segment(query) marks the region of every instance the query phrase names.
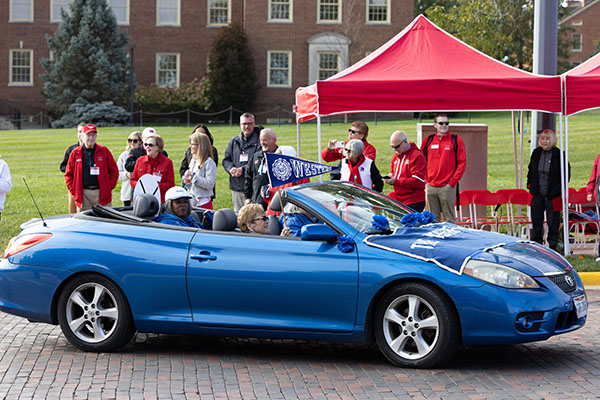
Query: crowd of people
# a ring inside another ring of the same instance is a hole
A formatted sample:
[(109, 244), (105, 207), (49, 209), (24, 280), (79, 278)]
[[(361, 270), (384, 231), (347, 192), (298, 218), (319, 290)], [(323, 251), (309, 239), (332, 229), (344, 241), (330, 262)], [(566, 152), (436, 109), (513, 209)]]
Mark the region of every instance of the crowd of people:
[[(216, 194), (215, 187), (219, 159), (213, 136), (206, 125), (198, 124), (192, 130), (179, 170), (181, 186), (176, 185), (172, 160), (168, 156), (163, 138), (151, 127), (129, 133), (124, 150), (116, 161), (108, 148), (97, 143), (98, 129), (94, 124), (80, 123), (77, 127), (77, 142), (67, 148), (60, 166), (68, 191), (69, 213), (91, 209), (95, 205), (111, 206), (114, 187), (121, 181), (120, 199), (124, 206), (132, 206), (136, 185), (144, 186), (143, 177), (149, 176), (160, 193), (160, 212), (157, 221), (175, 225), (194, 227), (200, 226), (191, 216), (192, 207), (212, 209)], [(337, 162), (340, 168), (330, 178), (354, 182), (379, 192), (383, 192), (384, 184), (390, 186), (387, 196), (406, 205), (415, 211), (430, 210), (438, 221), (455, 222), (455, 206), (460, 181), (466, 170), (466, 146), (459, 136), (450, 132), (449, 116), (438, 112), (433, 119), (434, 133), (424, 138), (420, 149), (402, 130), (393, 131), (389, 140), (393, 153), (388, 174), (382, 176), (376, 165), (376, 148), (367, 141), (369, 129), (364, 121), (352, 121), (345, 142), (333, 138), (321, 152), (324, 162)], [(245, 112), (240, 118), (240, 133), (230, 138), (221, 163), (228, 176), (233, 209), (238, 216), (238, 226), (243, 232), (269, 233), (269, 216), (275, 214), (268, 206), (276, 190), (269, 185), (265, 153), (276, 153), (296, 156), (296, 150), (290, 146), (278, 146), (275, 130), (258, 126), (253, 115)], [(556, 147), (556, 134), (548, 129), (540, 133), (538, 146), (532, 154), (528, 168), (527, 187), (531, 193), (532, 240), (542, 243), (544, 234), (544, 220), (548, 225), (547, 242), (554, 250), (558, 242), (560, 185), (560, 151)], [(279, 219), (282, 236), (298, 236), (302, 225), (317, 221), (304, 210), (298, 209)], [(0, 158), (0, 219), (6, 195), (11, 189), (11, 178), (7, 164)], [(589, 202), (594, 200), (600, 173), (600, 154), (594, 164), (587, 190)], [(305, 179), (285, 186), (309, 182)]]

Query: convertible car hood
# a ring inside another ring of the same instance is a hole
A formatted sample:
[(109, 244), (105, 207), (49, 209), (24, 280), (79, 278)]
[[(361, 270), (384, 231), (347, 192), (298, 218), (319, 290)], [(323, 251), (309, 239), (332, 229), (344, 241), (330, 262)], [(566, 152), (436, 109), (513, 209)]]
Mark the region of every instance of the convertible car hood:
[(492, 249), (522, 242), (523, 240), (512, 236), (480, 230), (474, 230), (447, 223), (434, 223), (416, 227), (405, 226), (397, 228), (392, 235), (373, 235), (366, 238), (364, 242), (369, 245), (411, 257), (434, 263), (451, 272), (461, 275), (465, 264), (471, 258), (483, 258), (482, 254), (488, 252)]
[[(479, 259), (499, 263), (513, 267), (533, 276), (538, 275), (548, 275), (560, 272), (572, 268), (567, 260), (557, 253), (536, 243), (526, 242), (514, 243), (504, 246), (496, 247), (477, 257)], [(523, 264), (535, 270), (535, 271), (526, 270), (518, 264)]]

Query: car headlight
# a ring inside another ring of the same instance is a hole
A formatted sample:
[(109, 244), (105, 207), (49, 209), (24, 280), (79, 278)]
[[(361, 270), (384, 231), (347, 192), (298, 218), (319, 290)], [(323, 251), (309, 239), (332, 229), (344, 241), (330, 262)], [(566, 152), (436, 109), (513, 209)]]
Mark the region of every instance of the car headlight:
[(485, 261), (471, 259), (467, 263), (463, 271), (465, 274), (492, 284), (506, 288), (515, 289), (523, 289), (540, 288), (533, 278), (526, 274), (507, 266)]

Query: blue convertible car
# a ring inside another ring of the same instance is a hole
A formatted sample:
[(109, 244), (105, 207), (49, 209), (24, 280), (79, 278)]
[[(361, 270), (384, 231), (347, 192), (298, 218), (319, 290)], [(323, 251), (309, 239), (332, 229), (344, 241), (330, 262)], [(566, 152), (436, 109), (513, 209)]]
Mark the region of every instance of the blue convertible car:
[(312, 215), (316, 223), (303, 226), (300, 238), (240, 233), (231, 210), (216, 210), (212, 229), (196, 229), (155, 223), (137, 207), (116, 209), (98, 206), (86, 212), (24, 223), (20, 235), (12, 239), (0, 263), (0, 310), (40, 322), (59, 324), (67, 340), (84, 351), (111, 351), (128, 343), (136, 331), (148, 332), (329, 340), (376, 343), (386, 358), (396, 365), (423, 368), (440, 365), (451, 358), (459, 345), (506, 344), (537, 341), (581, 328), (586, 321), (587, 303), (582, 282), (570, 264), (558, 254), (536, 244), (508, 236), (429, 221), (385, 196), (346, 181), (303, 184), (281, 192), (281, 204), (290, 203)]

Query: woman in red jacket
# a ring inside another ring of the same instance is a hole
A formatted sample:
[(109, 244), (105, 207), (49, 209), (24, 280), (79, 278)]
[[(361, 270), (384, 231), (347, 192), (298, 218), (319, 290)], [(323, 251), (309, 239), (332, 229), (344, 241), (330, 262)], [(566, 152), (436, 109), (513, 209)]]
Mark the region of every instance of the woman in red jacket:
[(146, 138), (143, 145), (147, 155), (139, 158), (136, 162), (130, 181), (132, 188), (135, 188), (137, 182), (143, 175), (148, 174), (156, 176), (161, 193), (161, 202), (164, 202), (166, 191), (175, 185), (174, 180), (174, 173), (172, 161), (162, 154), (164, 147), (164, 141), (159, 135), (153, 135)]

